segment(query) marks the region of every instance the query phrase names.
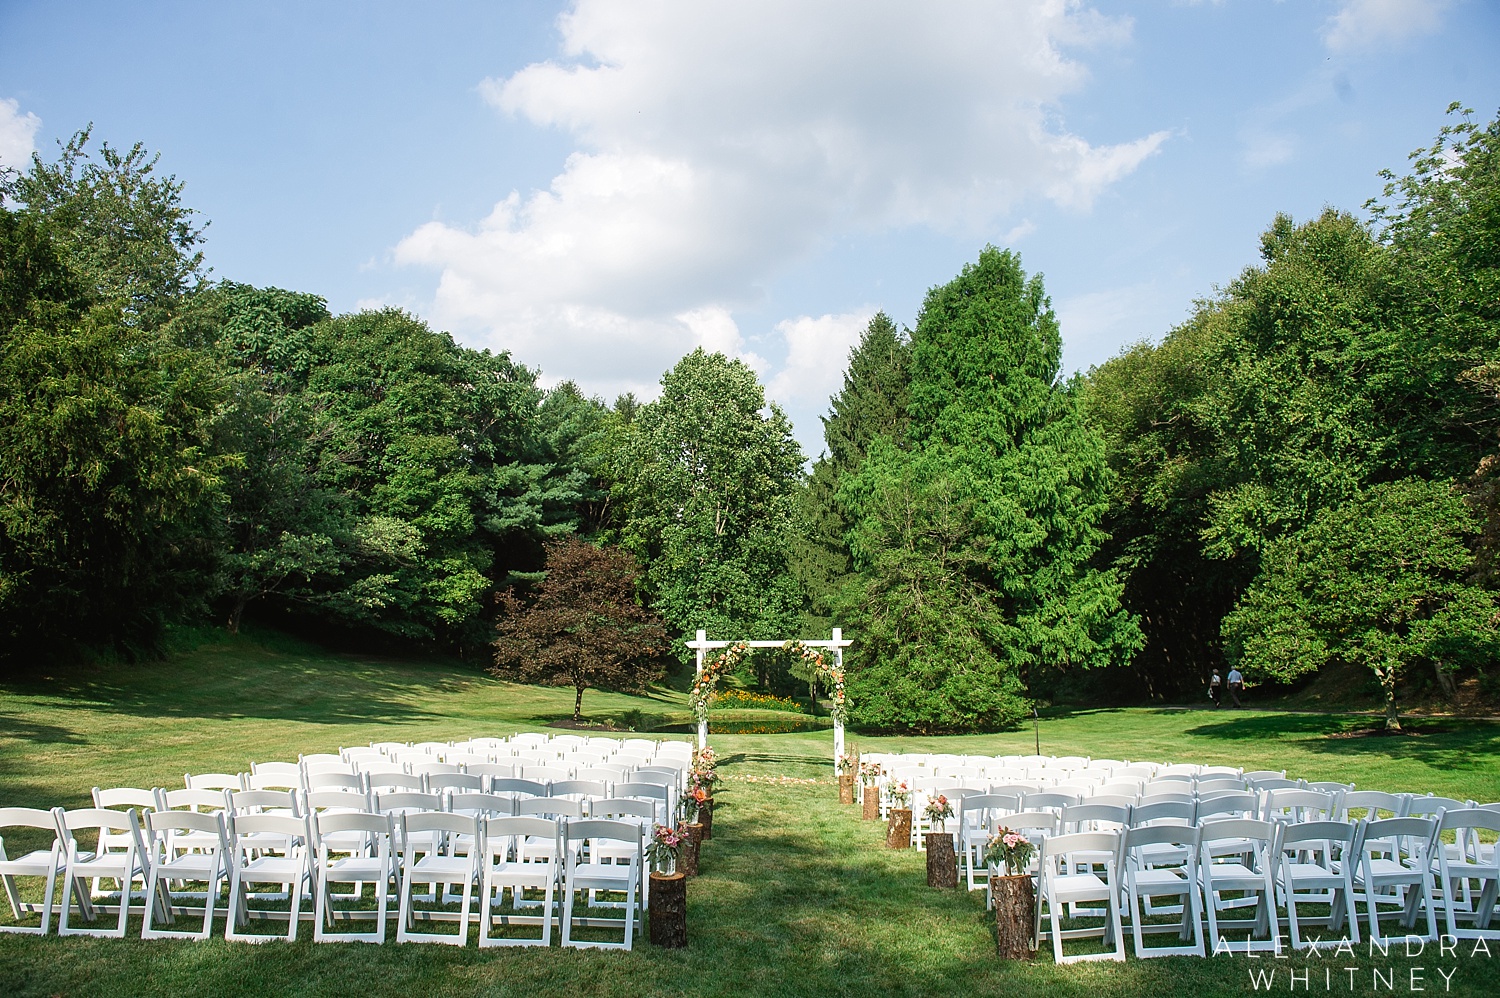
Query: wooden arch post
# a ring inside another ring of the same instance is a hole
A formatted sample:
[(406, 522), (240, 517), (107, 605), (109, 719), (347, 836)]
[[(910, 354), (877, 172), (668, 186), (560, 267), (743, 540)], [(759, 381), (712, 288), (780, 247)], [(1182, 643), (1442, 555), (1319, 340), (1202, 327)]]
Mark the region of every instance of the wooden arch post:
[[(695, 680), (702, 676), (707, 652), (741, 644), (752, 649), (782, 648), (787, 642), (774, 640), (744, 641), (708, 640), (706, 630), (698, 629), (694, 640), (686, 642), (686, 646), (696, 652)], [(831, 640), (808, 640), (799, 642), (805, 647), (826, 648), (833, 652), (835, 666), (839, 674), (843, 675), (843, 650), (853, 643), (843, 638), (841, 628), (832, 628)], [(834, 716), (834, 740), (833, 759), (835, 766), (845, 747), (844, 724), (841, 716)], [(697, 739), (699, 750), (707, 746), (708, 724), (705, 717), (697, 723)]]

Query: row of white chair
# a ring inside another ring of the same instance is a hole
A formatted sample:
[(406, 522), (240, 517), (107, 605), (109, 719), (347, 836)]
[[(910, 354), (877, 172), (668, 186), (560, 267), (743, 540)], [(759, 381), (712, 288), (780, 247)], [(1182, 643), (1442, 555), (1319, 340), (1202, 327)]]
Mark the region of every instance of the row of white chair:
[[(308, 813), (150, 811), (142, 824), (133, 810), (0, 808), (0, 826), (53, 830), (52, 847), (8, 859), (0, 839), (0, 873), (18, 923), (25, 914), (40, 914), (39, 926), (0, 926), (7, 931), (46, 934), (51, 922), (58, 879), (65, 885), (58, 920), (58, 934), (124, 935), (131, 910), (143, 913), (142, 937), (210, 936), (223, 887), (227, 884), (225, 938), (259, 942), (271, 937), (247, 931), (250, 919), (287, 919), (287, 939), (295, 939), (299, 921), (312, 917), (317, 940), (383, 941), (392, 888), (398, 889), (398, 940), (466, 944), (475, 888), (481, 889), (479, 945), (547, 945), (559, 917), (564, 945), (630, 947), (647, 897), (643, 845), (656, 813), (654, 802), (634, 800), (580, 802), (561, 798), (463, 800), (484, 795), (456, 795), (457, 808), (446, 811), (417, 806), (381, 811), (331, 805)], [(573, 939), (575, 891), (586, 891), (592, 903), (601, 891), (624, 893), (625, 921), (589, 916), (586, 923), (624, 928), (620, 944)], [(21, 903), (15, 877), (44, 878), (42, 905)], [(492, 934), (496, 927), (540, 923), (540, 939), (514, 939)], [(416, 909), (415, 883), (430, 885), (427, 903), (459, 902), (459, 912)], [(73, 913), (88, 922), (112, 908), (119, 914), (113, 930), (71, 925)], [(162, 928), (182, 913), (201, 912), (201, 927), (194, 933)], [(364, 884), (374, 885), (375, 912), (335, 907), (339, 899), (360, 903)], [(335, 932), (336, 921), (372, 918), (378, 923), (372, 933)], [(457, 934), (417, 932), (416, 921), (456, 920)], [(104, 879), (119, 882), (118, 905), (106, 905), (97, 885)], [(81, 849), (78, 835), (96, 832), (95, 849)], [(333, 884), (356, 884), (354, 895), (334, 895)], [(255, 884), (284, 887), (270, 895), (249, 890)], [(509, 913), (496, 910), (508, 889), (512, 902)], [(541, 902), (523, 896), (527, 888), (544, 893)], [(302, 899), (312, 894), (312, 912), (303, 911)], [(256, 900), (271, 900), (271, 908), (252, 908)], [(183, 897), (188, 883), (204, 885)]]
[(468, 789), (483, 790), (500, 781), (521, 780), (542, 785), (569, 782), (621, 783), (636, 782), (661, 782), (680, 790), (685, 781), (685, 770), (674, 766), (566, 768), (501, 764), (454, 764), (434, 762), (425, 764), (388, 764), (363, 766), (359, 764), (260, 764), (252, 772), (235, 774), (219, 773), (189, 774), (183, 779), (188, 789), (215, 790), (313, 790), (338, 788), (404, 790)]
[[(1412, 934), (1419, 919), (1425, 920), (1425, 940), (1437, 939), (1439, 911), (1448, 936), (1464, 939), (1499, 939), (1500, 862), (1492, 841), (1485, 852), (1474, 856), (1444, 845), (1444, 837), (1477, 838), (1476, 832), (1500, 833), (1500, 813), (1485, 809), (1459, 809), (1436, 816), (1332, 821), (1280, 822), (1248, 818), (1215, 819), (1198, 825), (1146, 824), (1117, 830), (1063, 832), (1059, 815), (1034, 815), (1030, 829), (1039, 832), (1034, 943), (1049, 937), (1057, 962), (1126, 958), (1121, 914), (1131, 921), (1135, 956), (1206, 955), (1207, 949), (1281, 953), (1282, 911), (1294, 950), (1339, 943), (1345, 936), (1359, 944), (1358, 904), (1363, 902), (1371, 939), (1384, 940), (1380, 920), (1397, 915), (1404, 933)], [(1065, 954), (1063, 941), (1089, 935), (1102, 937), (1110, 948), (1101, 953)], [(1102, 915), (1101, 926), (1062, 928), (1062, 919)], [(1175, 933), (1177, 945), (1146, 946), (1146, 934)], [(1325, 927), (1339, 936), (1326, 940), (1305, 936), (1308, 927)], [(1227, 931), (1246, 932), (1244, 941), (1224, 942)], [(1251, 918), (1226, 918), (1231, 911), (1251, 908)], [(1152, 916), (1179, 915), (1175, 923), (1162, 924)], [(1305, 911), (1307, 905), (1320, 905), (1316, 916)], [(1081, 907), (1104, 902), (1104, 909)]]

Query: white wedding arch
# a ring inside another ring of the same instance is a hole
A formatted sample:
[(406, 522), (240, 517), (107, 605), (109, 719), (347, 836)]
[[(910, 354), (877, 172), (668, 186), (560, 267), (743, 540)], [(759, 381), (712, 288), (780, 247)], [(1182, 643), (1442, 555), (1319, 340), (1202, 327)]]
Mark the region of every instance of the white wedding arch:
[[(781, 649), (791, 645), (806, 649), (827, 649), (833, 654), (833, 661), (828, 667), (832, 675), (836, 677), (836, 709), (834, 713), (834, 765), (844, 753), (843, 671), (843, 649), (853, 643), (843, 638), (841, 628), (833, 628), (830, 640), (709, 640), (706, 630), (697, 630), (695, 639), (684, 644), (696, 652), (695, 687), (699, 684), (704, 675), (705, 657), (708, 652), (733, 648), (756, 649)], [(698, 716), (698, 745), (700, 749), (707, 745), (708, 723), (705, 712)]]

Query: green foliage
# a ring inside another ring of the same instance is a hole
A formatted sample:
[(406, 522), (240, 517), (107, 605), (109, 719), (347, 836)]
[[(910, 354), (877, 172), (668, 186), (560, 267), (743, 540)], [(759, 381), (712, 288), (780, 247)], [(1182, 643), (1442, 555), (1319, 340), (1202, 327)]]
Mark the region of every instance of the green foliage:
[(1428, 662), (1440, 675), (1461, 665), (1488, 661), (1497, 650), (1497, 610), (1492, 594), (1464, 583), (1473, 558), (1464, 542), (1476, 527), (1470, 511), (1448, 483), (1408, 479), (1376, 486), (1347, 503), (1322, 510), (1303, 528), (1269, 545), (1262, 560), (1262, 572), (1223, 624), (1228, 654), (1248, 672), (1286, 680), (1336, 661), (1367, 667), (1374, 672), (1387, 696), (1388, 727), (1397, 728), (1396, 683), (1403, 670), (1415, 663)]
[(929, 292), (913, 339), (910, 392), (910, 451), (879, 440), (858, 473), (844, 481), (838, 496), (856, 521), (849, 537), (861, 578), (848, 604), (862, 639), (849, 672), (855, 719), (882, 727), (911, 727), (925, 731), (970, 729), (1012, 722), (1028, 708), (1023, 684), (1047, 670), (1099, 666), (1129, 655), (1140, 644), (1136, 623), (1119, 609), (1120, 584), (1112, 572), (1088, 564), (1104, 535), (1099, 529), (1108, 477), (1102, 440), (1082, 419), (1073, 391), (1057, 383), (1061, 344), (1058, 329), (1039, 277), (1027, 278), (1014, 254), (988, 248), (952, 282)]
[[(675, 634), (704, 628), (714, 635), (751, 638), (784, 633), (795, 624), (801, 600), (796, 582), (786, 566), (786, 547), (802, 458), (787, 418), (776, 403), (768, 404), (754, 373), (745, 363), (697, 349), (663, 376), (661, 398), (639, 409), (626, 442), (626, 475), (618, 490), (629, 508), (621, 539), (645, 566), (644, 592)], [(685, 662), (688, 652), (677, 645), (676, 651)]]
[(841, 391), (831, 399), (830, 414), (822, 418), (827, 451), (813, 464), (812, 473), (797, 494), (796, 525), (789, 547), (789, 563), (809, 602), (804, 621), (805, 630), (822, 632), (832, 626), (839, 593), (851, 576), (850, 554), (846, 535), (851, 525), (835, 498), (841, 479), (857, 471), (875, 440), (883, 436), (904, 444), (909, 420), (907, 392), (911, 351), (909, 340), (884, 313), (877, 313), (869, 322), (858, 344), (850, 353)]
[(97, 158), (88, 150), (92, 125), (63, 143), (58, 161), (49, 164), (34, 154), (30, 170), (1, 179), (0, 196), (21, 204), (26, 215), (44, 220), (65, 262), (94, 297), (122, 305), (127, 323), (153, 328), (166, 321), (182, 298), (202, 277), (203, 226), (195, 225), (195, 212), (181, 203), (182, 183), (170, 176), (162, 178), (155, 174), (159, 156), (150, 156), (139, 142), (124, 153), (102, 142)]

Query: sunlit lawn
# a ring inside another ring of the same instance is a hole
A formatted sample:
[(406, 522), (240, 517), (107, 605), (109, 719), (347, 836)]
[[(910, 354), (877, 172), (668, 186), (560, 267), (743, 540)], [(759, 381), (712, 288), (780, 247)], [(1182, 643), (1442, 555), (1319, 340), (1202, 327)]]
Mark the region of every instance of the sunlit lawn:
[[(1224, 995), (1252, 993), (1245, 958), (1169, 959), (1055, 967), (1046, 952), (1033, 964), (1000, 964), (979, 895), (926, 889), (920, 856), (881, 849), (881, 829), (835, 803), (828, 732), (714, 736), (729, 780), (690, 900), (690, 949), (667, 953), (643, 944), (631, 954), (404, 946), (243, 944), (0, 937), (0, 995), (109, 994), (254, 994), (799, 995), (803, 994)], [(243, 640), (207, 646), (163, 664), (61, 673), (45, 681), (0, 684), (0, 805), (79, 806), (93, 785), (180, 786), (185, 771), (240, 771), (252, 760), (280, 759), (377, 740), (438, 740), (537, 728), (571, 711), (571, 691), (507, 685), (450, 664), (399, 662), (329, 654), (284, 640)], [(1286, 770), (1311, 779), (1351, 780), (1363, 787), (1500, 800), (1500, 725), (1435, 720), (1408, 737), (1339, 737), (1369, 726), (1364, 718), (1144, 709), (1056, 713), (1039, 723), (1043, 753), (1219, 763)], [(1395, 973), (1406, 992), (1411, 966), (1424, 966), (1428, 990), (1443, 990), (1437, 969), (1456, 970), (1451, 994), (1487, 994), (1486, 961), (1365, 955), (1333, 964), (1333, 993), (1350, 993), (1342, 966), (1359, 966), (1356, 994), (1370, 992), (1372, 969)], [(850, 738), (866, 750), (918, 749), (992, 754), (1031, 752), (1034, 735), (1030, 727), (1002, 734), (945, 738)], [(584, 711), (595, 717), (636, 711), (669, 719), (686, 717), (680, 693), (638, 698), (588, 692)], [(1272, 967), (1281, 971), (1310, 970), (1323, 991), (1325, 962), (1299, 956)], [(777, 786), (744, 781), (748, 774), (822, 779), (820, 784)]]

